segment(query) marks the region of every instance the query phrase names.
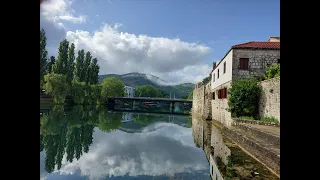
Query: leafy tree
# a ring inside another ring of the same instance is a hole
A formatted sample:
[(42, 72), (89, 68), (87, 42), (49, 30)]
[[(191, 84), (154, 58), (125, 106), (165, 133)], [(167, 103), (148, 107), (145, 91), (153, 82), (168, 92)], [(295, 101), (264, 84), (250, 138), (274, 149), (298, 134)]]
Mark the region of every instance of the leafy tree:
[(135, 90), (135, 96), (138, 97), (163, 97), (164, 95), (162, 91), (161, 90), (154, 87), (150, 85), (145, 85), (143, 86), (137, 86)]
[(86, 103), (89, 104), (93, 104), (100, 103), (101, 95), (101, 90), (102, 86), (99, 84), (94, 84), (92, 85), (87, 85), (87, 92)]
[(277, 78), (275, 77), (280, 77), (280, 64), (276, 64), (278, 65), (272, 65), (267, 67), (266, 69), (266, 73), (265, 75), (266, 79)]
[(61, 41), (60, 44), (58, 51), (58, 56), (55, 64), (54, 64), (52, 69), (53, 73), (58, 74), (62, 74), (67, 76), (69, 70), (68, 55), (69, 42), (65, 39), (66, 40)]
[(257, 112), (258, 102), (258, 98), (260, 91), (260, 87), (255, 79), (251, 78), (252, 79), (243, 79), (237, 80), (231, 83), (231, 87), (228, 92), (229, 96), (228, 97), (229, 112), (230, 111), (232, 116), (234, 117), (245, 116), (255, 116)]
[(66, 96), (69, 91), (70, 87), (67, 82), (66, 77), (67, 76), (60, 74), (56, 74), (52, 73), (44, 76), (44, 78), (46, 83), (45, 85), (45, 89), (48, 94), (53, 96), (53, 101), (56, 103), (64, 103)]
[(76, 59), (76, 61), (74, 73), (74, 79), (81, 82), (84, 82), (83, 71), (84, 62), (85, 54), (83, 49), (78, 51), (78, 55)]
[(84, 80), (87, 83), (85, 84), (89, 84), (91, 77), (89, 68), (90, 66), (92, 57), (90, 52), (89, 51), (85, 54), (85, 58), (82, 71), (83, 72)]
[(99, 75), (98, 77), (100, 67), (99, 66), (97, 62), (98, 62), (97, 58), (94, 58), (94, 60), (93, 58), (89, 67), (89, 80), (90, 78), (89, 83), (92, 84), (98, 84), (99, 80), (98, 81)]
[(80, 82), (76, 80), (73, 80), (71, 86), (71, 94), (73, 98), (74, 103), (77, 104), (83, 104), (85, 97), (85, 93), (86, 87), (84, 82)]
[(101, 96), (104, 100), (108, 99), (110, 97), (124, 96), (124, 89), (125, 85), (120, 79), (113, 77), (108, 78), (104, 79), (103, 84), (102, 82)]
[(202, 83), (205, 84), (206, 84), (211, 81), (211, 73), (210, 75), (202, 80)]
[(193, 99), (193, 92), (192, 90), (189, 94), (188, 99), (191, 100)]
[(43, 80), (44, 75), (46, 70), (47, 60), (47, 55), (48, 53), (46, 49), (46, 40), (47, 40), (44, 29), (41, 29), (40, 32), (40, 80)]
[(52, 73), (52, 67), (55, 63), (55, 61), (56, 61), (54, 56), (51, 56), (49, 59), (49, 61), (47, 65), (47, 71), (48, 73)]
[(67, 63), (68, 68), (67, 75), (67, 79), (68, 83), (72, 83), (71, 82), (73, 79), (73, 75), (75, 67), (75, 45), (72, 43), (68, 50), (68, 65)]

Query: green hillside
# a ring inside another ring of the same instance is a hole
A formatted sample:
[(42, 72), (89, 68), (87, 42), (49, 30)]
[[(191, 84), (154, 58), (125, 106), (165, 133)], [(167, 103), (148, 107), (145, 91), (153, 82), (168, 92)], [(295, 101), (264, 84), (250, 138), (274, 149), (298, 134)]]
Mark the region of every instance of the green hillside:
[[(134, 87), (138, 86), (147, 85), (151, 85), (162, 90), (167, 93), (168, 98), (169, 97), (171, 92), (172, 97), (180, 98), (184, 98), (188, 97), (189, 93), (194, 90), (194, 84), (190, 83), (186, 83), (175, 85), (159, 85), (162, 84), (166, 84), (167, 82), (155, 76), (151, 75), (149, 75), (149, 79), (146, 74), (140, 73), (129, 73), (127, 74), (120, 75), (116, 74), (111, 74), (99, 75), (99, 81), (102, 82), (104, 78), (112, 77), (116, 77), (122, 80), (126, 85)], [(150, 76), (151, 78), (153, 80), (150, 80)]]

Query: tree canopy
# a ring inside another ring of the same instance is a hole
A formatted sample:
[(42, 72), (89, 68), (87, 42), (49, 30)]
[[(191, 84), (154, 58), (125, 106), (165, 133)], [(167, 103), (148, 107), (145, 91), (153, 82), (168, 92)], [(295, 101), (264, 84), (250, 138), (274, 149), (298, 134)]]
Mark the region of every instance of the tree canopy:
[(163, 91), (154, 87), (150, 85), (146, 85), (142, 86), (137, 86), (135, 90), (135, 96), (138, 97), (160, 97), (158, 98), (164, 97), (164, 95)]
[(105, 79), (104, 80), (102, 84), (101, 93), (102, 98), (105, 100), (109, 98), (110, 97), (124, 96), (124, 90), (125, 84), (119, 79), (114, 77), (110, 77)]

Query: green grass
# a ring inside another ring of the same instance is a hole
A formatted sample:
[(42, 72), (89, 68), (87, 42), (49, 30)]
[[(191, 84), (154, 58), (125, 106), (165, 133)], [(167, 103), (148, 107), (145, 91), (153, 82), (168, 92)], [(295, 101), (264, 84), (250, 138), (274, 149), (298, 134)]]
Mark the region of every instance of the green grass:
[(279, 124), (279, 120), (276, 118), (272, 116), (268, 117), (269, 116), (262, 117), (258, 117), (260, 118), (256, 119), (251, 116), (241, 116), (237, 118), (240, 120), (253, 120), (265, 122), (269, 122)]
[(244, 120), (257, 120), (255, 119), (251, 116), (241, 116), (237, 119)]
[(261, 117), (260, 120), (264, 122), (268, 122), (279, 123), (279, 120), (274, 117), (270, 116), (272, 117)]

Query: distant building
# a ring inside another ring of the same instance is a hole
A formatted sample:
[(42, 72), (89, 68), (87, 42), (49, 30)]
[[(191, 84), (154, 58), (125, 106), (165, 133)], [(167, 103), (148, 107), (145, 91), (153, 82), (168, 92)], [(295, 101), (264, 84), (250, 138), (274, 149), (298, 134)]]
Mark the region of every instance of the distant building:
[(134, 94), (135, 88), (134, 88), (130, 86), (125, 86), (125, 88), (124, 88), (126, 95), (125, 93), (125, 97), (129, 97), (130, 98), (134, 97)]

